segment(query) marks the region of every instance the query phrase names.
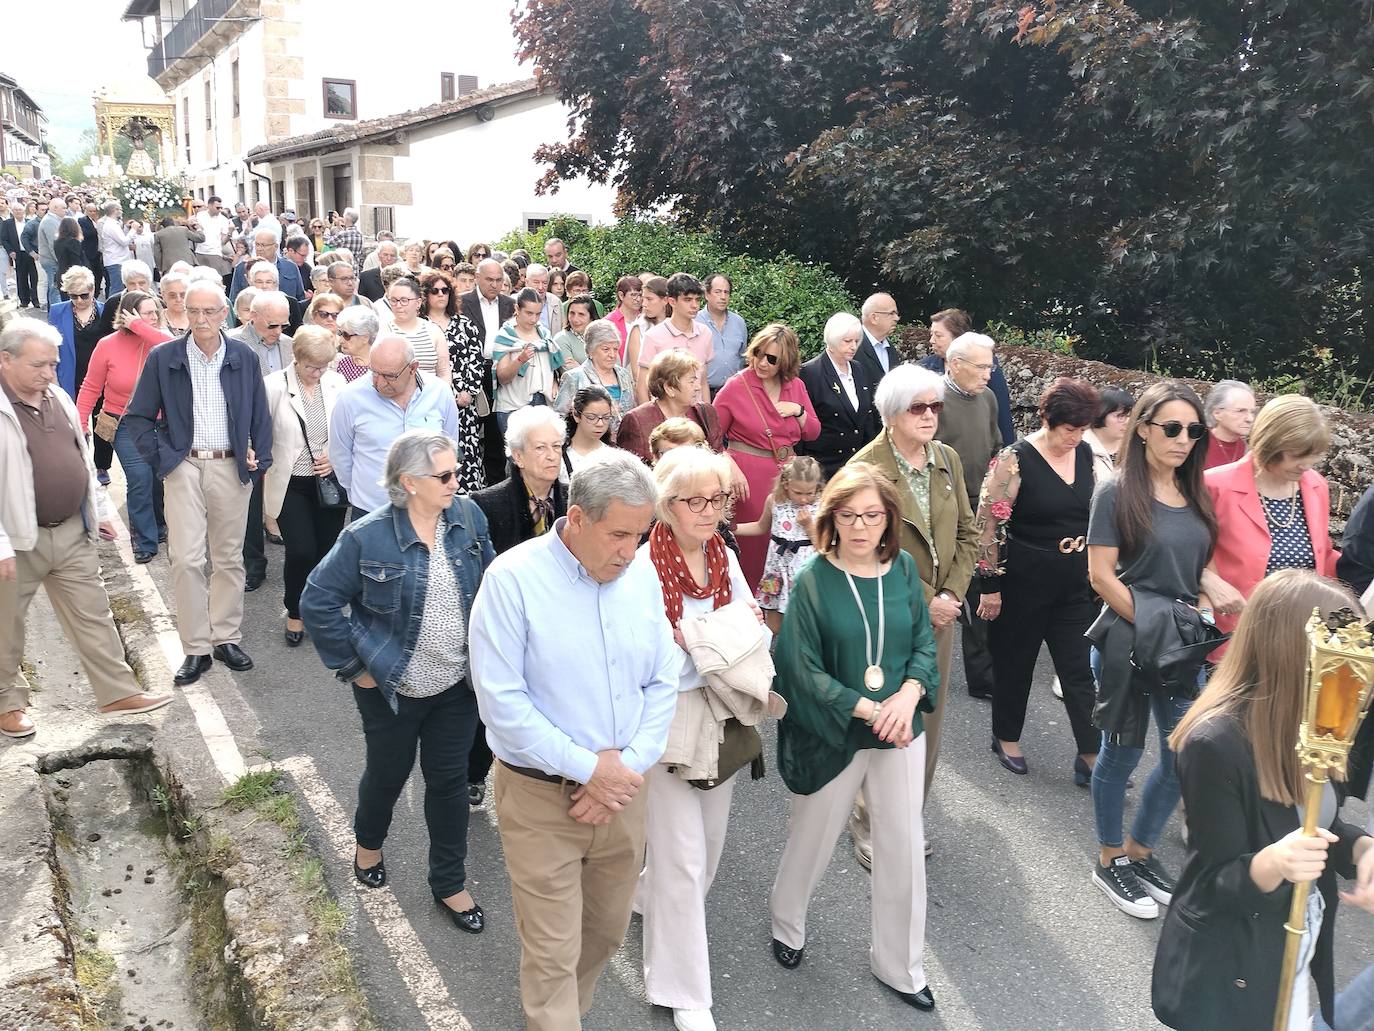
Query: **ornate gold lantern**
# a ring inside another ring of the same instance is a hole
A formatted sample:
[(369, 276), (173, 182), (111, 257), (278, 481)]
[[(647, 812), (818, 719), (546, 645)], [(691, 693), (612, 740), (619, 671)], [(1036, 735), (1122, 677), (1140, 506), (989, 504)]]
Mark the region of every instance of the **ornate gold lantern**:
[[(1316, 610), (1308, 624), (1309, 651), (1308, 678), (1297, 747), (1307, 783), (1303, 833), (1315, 836), (1324, 788), (1333, 774), (1343, 778), (1354, 738), (1369, 709), (1374, 683), (1374, 635), (1346, 608), (1324, 619)], [(1295, 885), (1286, 929), (1287, 937), (1273, 1031), (1286, 1031), (1300, 943), (1305, 930), (1307, 904), (1312, 884), (1308, 882)]]

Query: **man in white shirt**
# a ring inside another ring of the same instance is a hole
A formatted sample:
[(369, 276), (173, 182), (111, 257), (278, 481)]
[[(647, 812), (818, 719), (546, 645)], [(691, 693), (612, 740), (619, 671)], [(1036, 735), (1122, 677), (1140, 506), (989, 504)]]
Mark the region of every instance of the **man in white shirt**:
[(102, 259), (105, 267), (106, 281), (106, 296), (111, 297), (123, 290), (120, 267), (123, 262), (134, 258), (131, 246), (132, 241), (123, 221), (121, 205), (118, 201), (110, 200), (103, 205), (104, 214), (97, 224)]
[(264, 201), (258, 201), (255, 206), (255, 212), (257, 219), (256, 230), (269, 229), (276, 234), (278, 250), (283, 242), (283, 228), (281, 222), (271, 213), (269, 204)]
[(233, 231), (233, 222), (222, 210), (222, 199), (212, 195), (207, 201), (205, 210), (195, 215), (188, 224), (191, 228), (204, 234), (205, 240), (195, 247), (195, 255), (197, 263), (214, 269), (222, 276), (230, 270), (230, 262), (224, 253), (224, 247), (229, 241)]

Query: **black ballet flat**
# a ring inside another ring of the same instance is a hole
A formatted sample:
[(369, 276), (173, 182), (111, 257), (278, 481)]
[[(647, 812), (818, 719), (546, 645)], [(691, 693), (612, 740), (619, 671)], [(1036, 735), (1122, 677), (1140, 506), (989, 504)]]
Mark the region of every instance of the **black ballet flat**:
[(794, 949), (785, 945), (776, 939), (772, 939), (772, 951), (775, 958), (780, 965), (787, 969), (794, 969), (802, 962), (804, 947)]
[(441, 897), (435, 896), (435, 902), (449, 917), (458, 928), (466, 933), (475, 934), (482, 933), (485, 926), (484, 913), (480, 905), (475, 903), (471, 909), (464, 911), (456, 911), (446, 904)]
[(998, 739), (994, 736), (991, 742), (991, 750), (995, 753), (1000, 764), (1014, 774), (1023, 775), (1028, 774), (1028, 764), (1024, 757), (1020, 757), (1008, 755), (1002, 748)]
[(359, 866), (355, 858), (353, 864), (353, 872), (356, 879), (362, 884), (370, 888), (377, 889), (384, 887), (387, 881), (387, 877), (383, 859), (379, 859), (376, 865), (365, 869)]
[(905, 1003), (919, 1010), (926, 1012), (932, 1011), (935, 1007), (935, 999), (928, 985), (917, 992), (913, 993), (898, 990), (890, 986), (886, 986)]
[(290, 647), (297, 647), (303, 642), (305, 634), (303, 630), (292, 630), (288, 628), (284, 630), (284, 635), (285, 643)]

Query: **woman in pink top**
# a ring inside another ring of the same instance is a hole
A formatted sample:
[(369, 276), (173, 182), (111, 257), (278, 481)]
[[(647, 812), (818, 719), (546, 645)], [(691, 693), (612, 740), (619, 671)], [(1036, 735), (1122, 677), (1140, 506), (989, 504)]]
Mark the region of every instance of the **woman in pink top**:
[(615, 309), (607, 318), (616, 328), (621, 340), (620, 360), (623, 366), (630, 325), (639, 316), (642, 304), (642, 282), (639, 277), (626, 275), (620, 278), (616, 283), (617, 305)]
[[(789, 326), (772, 322), (754, 335), (745, 352), (746, 367), (728, 380), (713, 400), (730, 454), (748, 482), (748, 498), (736, 498), (734, 517), (739, 522), (757, 521), (780, 470), (799, 441), (816, 439), (821, 427), (803, 383), (799, 380), (800, 354), (798, 337)], [(739, 538), (741, 566), (752, 591), (757, 588), (771, 538), (765, 535)]]
[(127, 507), (136, 562), (145, 563), (156, 557), (164, 531), (161, 519), (161, 485), (135, 445), (132, 434), (125, 429), (122, 418), (149, 352), (159, 344), (173, 338), (166, 330), (160, 305), (153, 295), (138, 291), (126, 291), (121, 298), (114, 321), (116, 331), (97, 342), (78, 392), (77, 406), (83, 425), (89, 425), (92, 410), (103, 392), (103, 414), (120, 420), (111, 441), (127, 483)]

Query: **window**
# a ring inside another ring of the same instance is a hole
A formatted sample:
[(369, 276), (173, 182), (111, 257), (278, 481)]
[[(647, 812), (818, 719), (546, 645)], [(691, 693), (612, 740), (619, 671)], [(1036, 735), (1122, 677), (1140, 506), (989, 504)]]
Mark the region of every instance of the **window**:
[(302, 220), (307, 222), (315, 216), (317, 210), (316, 199), (316, 179), (312, 177), (303, 177), (296, 180), (296, 213)]
[(208, 131), (213, 128), (213, 105), (212, 86), (211, 81), (207, 78), (204, 82), (205, 127)]
[(323, 117), (337, 119), (357, 119), (356, 80), (327, 79), (323, 79)]
[(231, 64), (232, 109), (232, 117), (236, 118), (240, 117), (240, 67), (239, 62), (236, 58)]
[(374, 222), (373, 235), (385, 231), (394, 233), (394, 206), (378, 206), (373, 209)]
[(453, 73), (443, 72), (441, 75), (441, 102), (455, 99), (456, 92), (455, 77)]
[(478, 80), (477, 76), (471, 75), (458, 75), (458, 97), (466, 96), (477, 91), (478, 87)]
[(276, 212), (280, 212), (286, 209), (285, 196), (285, 184), (284, 180), (273, 180), (271, 193), (273, 198), (272, 208)]

